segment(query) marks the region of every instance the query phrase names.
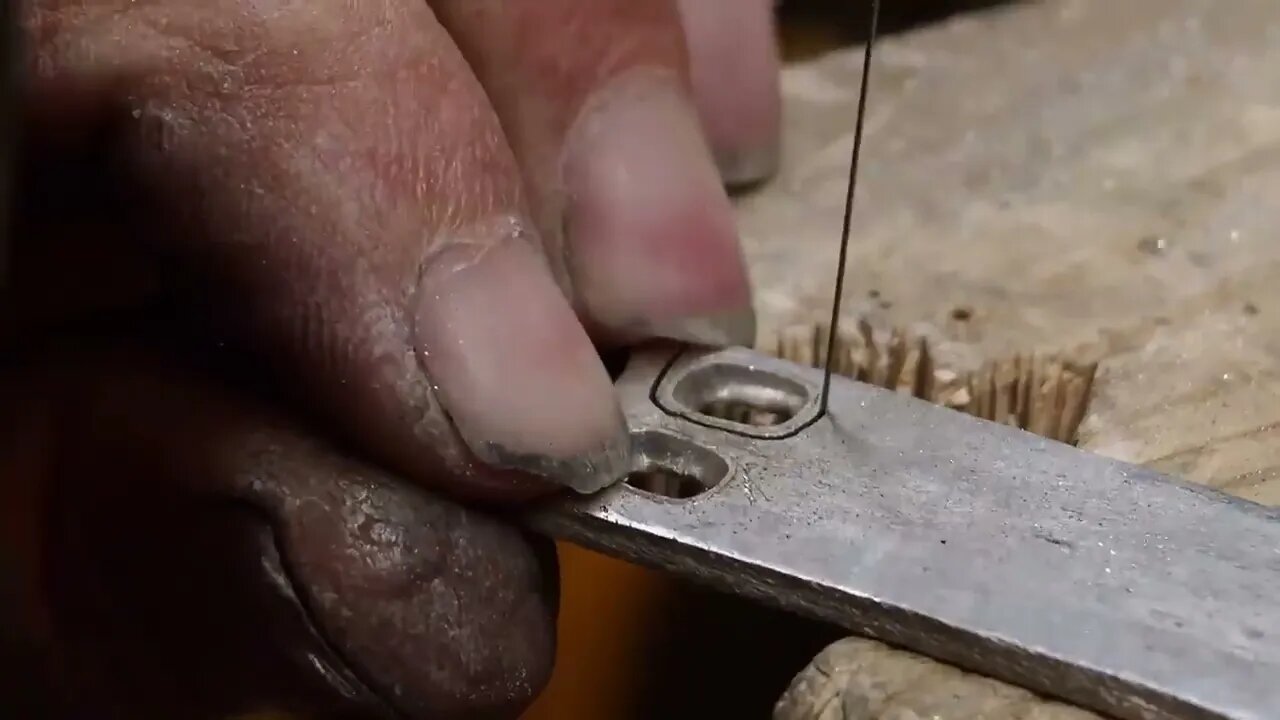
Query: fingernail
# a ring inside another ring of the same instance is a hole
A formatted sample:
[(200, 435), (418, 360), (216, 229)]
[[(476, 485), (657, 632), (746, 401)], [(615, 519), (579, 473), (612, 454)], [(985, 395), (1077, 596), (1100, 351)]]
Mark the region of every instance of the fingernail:
[(688, 44), (690, 72), (696, 105), (723, 181), (731, 187), (751, 185), (773, 177), (779, 166), (781, 123), (780, 53), (776, 35), (775, 9), (772, 0), (679, 0), (678, 5)]
[(459, 237), (433, 258), (421, 278), (415, 306), (414, 329), (418, 360), (463, 441), (482, 462), (501, 468), (519, 470), (583, 493), (594, 492), (625, 476), (631, 452), (625, 422), (610, 379), (591, 342), (537, 250), (509, 222), (473, 229), (470, 237)]
[(735, 189), (755, 185), (769, 179), (777, 173), (780, 162), (779, 153), (776, 145), (759, 150), (743, 150), (733, 149), (721, 150), (716, 153), (716, 161), (722, 180), (728, 188)]
[(635, 327), (630, 334), (632, 338), (660, 338), (716, 347), (740, 346), (753, 347), (756, 339), (756, 316), (753, 309), (748, 309), (706, 316), (681, 318), (662, 323), (653, 323)]
[(662, 328), (680, 333), (680, 339), (714, 345), (741, 335), (738, 318), (751, 309), (751, 293), (732, 208), (690, 102), (671, 75), (644, 72), (619, 78), (593, 98), (573, 128), (566, 146), (564, 177), (567, 194), (566, 226), (574, 288), (593, 321), (615, 331)]

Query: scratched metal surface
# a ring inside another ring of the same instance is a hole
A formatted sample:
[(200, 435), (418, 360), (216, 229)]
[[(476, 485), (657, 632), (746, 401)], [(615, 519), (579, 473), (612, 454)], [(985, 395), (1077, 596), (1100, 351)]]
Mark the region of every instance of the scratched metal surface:
[[(706, 494), (680, 502), (621, 486), (541, 513), (533, 523), (545, 532), (775, 604), (1125, 720), (1180, 718), (1271, 719), (1280, 705), (1280, 513), (1030, 435), (837, 377), (829, 415), (790, 439), (754, 439), (672, 418), (655, 407), (648, 392), (669, 352), (638, 356), (619, 382), (634, 430), (657, 430), (693, 442), (724, 461), (728, 478)], [(732, 363), (793, 378), (816, 394), (821, 374), (736, 348), (678, 362), (656, 398), (672, 403), (671, 383), (698, 362)], [(699, 463), (696, 448), (677, 448), (678, 462)]]

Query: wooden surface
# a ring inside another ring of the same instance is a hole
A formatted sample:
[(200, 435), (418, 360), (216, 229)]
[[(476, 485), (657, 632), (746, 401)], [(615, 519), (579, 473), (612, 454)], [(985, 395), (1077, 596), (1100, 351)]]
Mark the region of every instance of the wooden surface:
[[(1040, 0), (967, 16), (887, 40), (875, 64), (845, 311), (866, 337), (903, 337), (905, 347), (927, 345), (934, 379), (996, 399), (945, 403), (1072, 441), (1095, 453), (1147, 465), (1265, 503), (1280, 504), (1280, 8), (1271, 0)], [(824, 55), (788, 68), (785, 168), (776, 183), (741, 201), (741, 221), (759, 294), (763, 348), (805, 360), (788, 337), (813, 332), (828, 310), (861, 53), (854, 47)], [(876, 644), (849, 640), (832, 646), (799, 675), (776, 709), (776, 720), (940, 720), (1092, 717)], [(1022, 374), (1028, 357), (1088, 379), (1084, 413), (1065, 409), (1062, 374)], [(991, 408), (1034, 393), (1048, 393), (1055, 419), (1032, 427), (1026, 410), (1000, 413)], [(901, 390), (919, 394), (920, 379), (902, 370)], [(865, 338), (852, 354), (873, 366), (884, 353), (867, 354)]]
[(825, 649), (797, 678), (775, 709), (774, 720), (995, 720), (1098, 720), (1097, 716), (1067, 705), (1045, 700), (1018, 688), (960, 671), (909, 653), (893, 650), (881, 644), (856, 638), (846, 638)]

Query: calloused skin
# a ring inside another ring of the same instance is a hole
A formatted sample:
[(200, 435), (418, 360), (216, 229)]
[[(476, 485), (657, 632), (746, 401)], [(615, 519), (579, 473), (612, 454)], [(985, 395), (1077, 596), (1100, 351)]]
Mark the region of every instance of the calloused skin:
[(556, 605), (554, 552), (500, 519), (506, 510), (568, 488), (590, 491), (624, 472), (627, 430), (599, 351), (656, 336), (710, 343), (751, 342), (751, 293), (724, 185), (766, 179), (777, 161), (779, 102), (771, 0), (34, 0), (25, 8), (26, 92), (13, 267), (0, 307), (0, 468), (7, 480), (4, 547), (23, 589), (23, 624), (69, 717), (206, 717), (276, 707), (327, 717), (514, 717), (536, 696), (552, 670)]

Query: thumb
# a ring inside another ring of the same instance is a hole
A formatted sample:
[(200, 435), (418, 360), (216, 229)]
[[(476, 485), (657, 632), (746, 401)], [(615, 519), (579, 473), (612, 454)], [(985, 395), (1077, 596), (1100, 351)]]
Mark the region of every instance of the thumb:
[(464, 508), (330, 450), (264, 405), (221, 384), (210, 374), (176, 370), (182, 359), (139, 348), (117, 349), (77, 343), (6, 374), (0, 389), (0, 426), (39, 418), (40, 440), (0, 451), (0, 471), (41, 487), (33, 514), (46, 518), (28, 561), (36, 642), (48, 650), (61, 698), (99, 718), (216, 717), (263, 708), (285, 709), (315, 717), (484, 717), (518, 712), (545, 683), (554, 651), (555, 577), (552, 555), (500, 520)]
[(593, 491), (624, 472), (628, 447), (626, 431), (608, 374), (549, 268), (527, 212), (518, 169), (482, 89), (433, 15), (420, 0), (329, 1), (279, 6), (241, 0), (212, 3), (184, 0), (117, 7), (113, 3), (52, 3), (80, 9), (35, 13), (42, 79), (52, 87), (66, 77), (110, 74), (124, 108), (119, 138), (164, 216), (151, 215), (138, 233), (188, 274), (170, 279), (215, 323), (208, 328), (184, 326), (251, 349), (293, 394), (384, 465), (435, 489), (463, 497), (515, 499), (546, 490), (548, 481)]

